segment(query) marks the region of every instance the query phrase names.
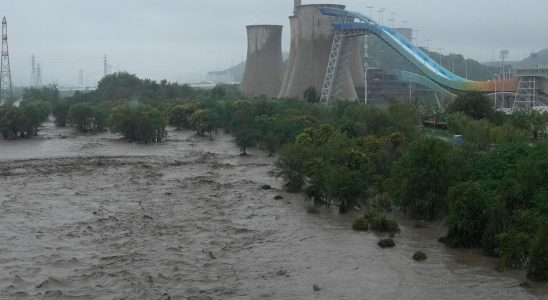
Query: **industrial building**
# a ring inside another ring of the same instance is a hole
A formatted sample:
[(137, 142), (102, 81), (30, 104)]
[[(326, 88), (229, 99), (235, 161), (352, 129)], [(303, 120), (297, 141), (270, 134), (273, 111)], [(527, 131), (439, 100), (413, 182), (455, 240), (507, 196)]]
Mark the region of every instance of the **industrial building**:
[(246, 67), (240, 88), (245, 97), (250, 98), (257, 96), (277, 97), (282, 86), (283, 74), (283, 62), (281, 41), (283, 26), (275, 25), (254, 25), (252, 26), (247, 26), (248, 46)]

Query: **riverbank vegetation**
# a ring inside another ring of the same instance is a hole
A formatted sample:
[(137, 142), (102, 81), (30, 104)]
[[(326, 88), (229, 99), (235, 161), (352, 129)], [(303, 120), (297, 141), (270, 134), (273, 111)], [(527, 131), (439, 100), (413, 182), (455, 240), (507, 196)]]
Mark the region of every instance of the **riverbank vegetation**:
[[(548, 281), (548, 183), (548, 141), (546, 141), (548, 115), (535, 112), (524, 112), (508, 116), (492, 110), (486, 98), (476, 93), (463, 94), (449, 108), (448, 131), (433, 133), (420, 127), (421, 119), (413, 105), (399, 103), (383, 109), (346, 102), (340, 102), (330, 106), (288, 99), (277, 100), (264, 98), (242, 99), (235, 86), (220, 86), (211, 91), (195, 90), (188, 86), (174, 83), (143, 80), (126, 73), (117, 73), (103, 78), (96, 91), (76, 94), (70, 98), (60, 99), (54, 87), (28, 90), (20, 107), (0, 107), (0, 127), (5, 138), (28, 137), (35, 135), (40, 124), (52, 113), (56, 126), (73, 127), (75, 131), (90, 133), (107, 130), (120, 134), (129, 140), (147, 143), (160, 142), (167, 138), (165, 126), (196, 131), (197, 135), (213, 139), (215, 132), (222, 130), (232, 135), (242, 155), (248, 155), (250, 149), (257, 148), (277, 156), (275, 167), (288, 192), (303, 192), (310, 205), (337, 207), (342, 213), (358, 209), (364, 211), (363, 216), (353, 224), (356, 230), (371, 230), (395, 233), (400, 231), (399, 226), (386, 215), (394, 206), (416, 220), (446, 219), (448, 229), (447, 236), (442, 239), (450, 247), (481, 247), (486, 254), (500, 257), (501, 269), (526, 268), (531, 279)], [(452, 135), (463, 135), (464, 143), (452, 143)]]

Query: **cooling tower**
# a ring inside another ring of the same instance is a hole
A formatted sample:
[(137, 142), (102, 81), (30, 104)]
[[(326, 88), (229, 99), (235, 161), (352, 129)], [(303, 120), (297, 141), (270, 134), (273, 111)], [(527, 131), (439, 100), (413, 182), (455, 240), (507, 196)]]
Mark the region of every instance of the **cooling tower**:
[(283, 63), (281, 42), (283, 26), (275, 25), (255, 25), (253, 26), (247, 26), (248, 44), (248, 49), (246, 66), (240, 88), (244, 96), (248, 98), (264, 95), (268, 97), (277, 97), (281, 88), (283, 76)]
[(362, 90), (365, 85), (364, 65), (363, 58), (364, 57), (363, 53), (365, 46), (365, 36), (354, 36), (347, 39), (350, 46), (349, 50), (350, 52), (350, 59), (348, 64), (355, 88), (360, 87)]
[[(320, 9), (327, 7), (345, 9), (344, 5), (321, 4), (313, 5), (301, 5), (296, 8), (296, 17), (293, 22), (292, 31), (292, 45), (294, 46), (293, 63), (288, 66), (285, 78), (284, 89), (281, 90), (280, 97), (295, 97), (302, 98), (304, 92), (307, 88), (312, 86), (320, 93), (322, 89), (334, 35), (332, 24), (336, 18), (322, 15)], [(352, 99), (356, 99), (357, 97), (349, 70), (347, 68), (340, 73), (345, 75), (339, 86), (337, 94), (338, 98)]]
[[(292, 72), (295, 64), (295, 60), (296, 52), (298, 45), (298, 20), (296, 16), (289, 17), (290, 23), (291, 38), (289, 59), (288, 60), (284, 74), (282, 85), (278, 97), (281, 98), (286, 97), (287, 93), (287, 90)], [(295, 2), (299, 1), (300, 0), (295, 0)]]
[(297, 9), (300, 5), (301, 7), (302, 2), (301, 0), (294, 0), (294, 15), (295, 17), (297, 13)]

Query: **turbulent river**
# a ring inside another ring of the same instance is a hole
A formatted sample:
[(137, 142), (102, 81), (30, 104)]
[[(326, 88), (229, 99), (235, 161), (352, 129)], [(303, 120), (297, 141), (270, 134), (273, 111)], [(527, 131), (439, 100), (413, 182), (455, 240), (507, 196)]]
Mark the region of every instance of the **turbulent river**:
[[(50, 123), (32, 140), (0, 141), (0, 299), (548, 299), (547, 284), (530, 283), (528, 287), (521, 287), (526, 278), (522, 271), (502, 273), (495, 271), (497, 261), (480, 255), (479, 251), (451, 250), (436, 242), (445, 231), (442, 223), (429, 224), (429, 229), (415, 229), (411, 221), (401, 217), (402, 233), (396, 236), (397, 247), (382, 251), (376, 244), (383, 236), (372, 233), (358, 233), (349, 229), (356, 214), (340, 215), (326, 210), (314, 215), (308, 213), (302, 196), (283, 192), (280, 181), (272, 175), (273, 160), (257, 150), (248, 157), (240, 157), (229, 136), (217, 135), (213, 141), (196, 137), (190, 132), (169, 131), (169, 141), (156, 145), (144, 145), (126, 142), (114, 135), (75, 135), (72, 130), (55, 129)], [(419, 264), (410, 258), (416, 250), (423, 250), (430, 258)], [(261, 185), (272, 185), (272, 190), (262, 190)], [(283, 200), (274, 200), (277, 195), (283, 196)]]

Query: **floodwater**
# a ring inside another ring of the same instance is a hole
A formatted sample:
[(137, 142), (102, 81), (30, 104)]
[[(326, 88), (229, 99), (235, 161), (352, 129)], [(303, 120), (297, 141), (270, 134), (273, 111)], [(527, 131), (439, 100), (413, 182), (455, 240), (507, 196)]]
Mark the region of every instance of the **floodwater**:
[[(548, 299), (548, 285), (532, 283), (526, 288), (519, 285), (526, 280), (523, 272), (498, 273), (495, 269), (497, 260), (481, 256), (479, 252), (448, 249), (436, 241), (445, 232), (442, 224), (429, 224), (429, 229), (415, 229), (412, 222), (401, 218), (402, 233), (396, 236), (397, 248), (382, 250), (375, 245), (382, 236), (372, 233), (358, 233), (350, 229), (355, 215), (340, 215), (326, 210), (317, 215), (308, 214), (302, 196), (284, 193), (279, 180), (272, 175), (272, 161), (263, 153), (252, 150), (252, 156), (240, 157), (229, 136), (217, 135), (213, 141), (196, 137), (190, 132), (171, 132), (169, 141), (154, 146), (124, 142), (118, 136), (107, 134), (80, 136), (67, 129), (56, 129), (49, 123), (36, 139), (0, 142), (0, 299)], [(430, 258), (419, 264), (410, 258), (416, 250), (423, 250)], [(272, 185), (272, 190), (260, 189), (265, 184)], [(284, 199), (274, 200), (280, 194)]]

